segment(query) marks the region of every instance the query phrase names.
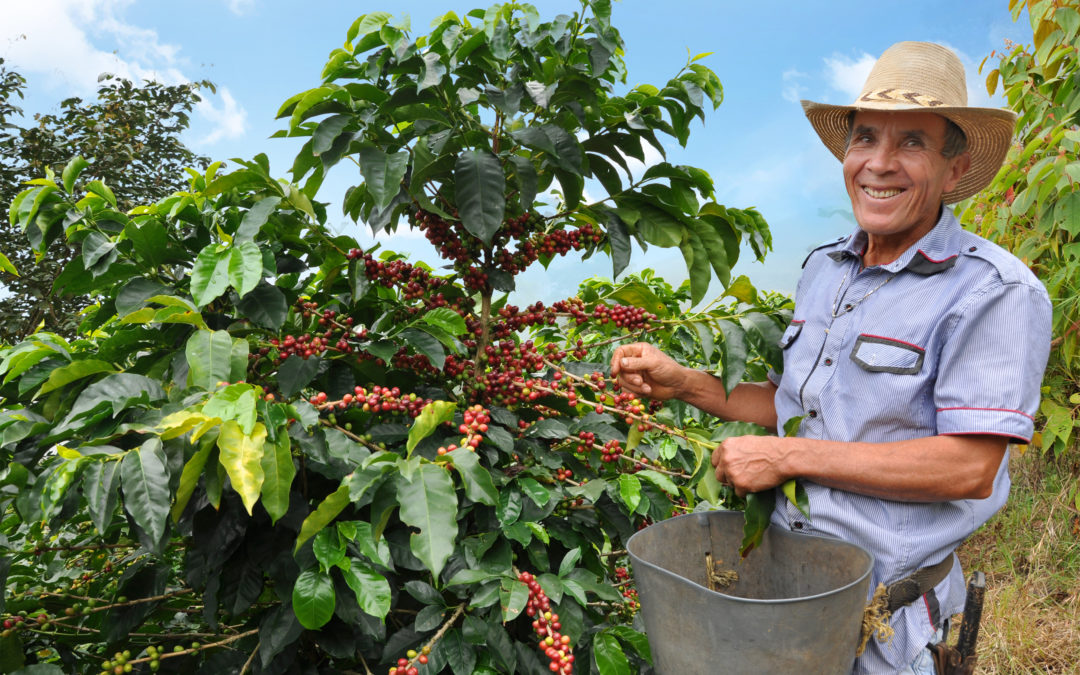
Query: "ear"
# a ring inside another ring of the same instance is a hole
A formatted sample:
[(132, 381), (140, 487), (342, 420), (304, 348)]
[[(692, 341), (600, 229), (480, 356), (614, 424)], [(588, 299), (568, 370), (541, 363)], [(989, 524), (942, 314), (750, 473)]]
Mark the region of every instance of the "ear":
[(966, 151), (948, 160), (949, 163), (943, 192), (947, 193), (953, 190), (964, 174), (967, 172), (971, 165), (971, 158), (970, 153)]

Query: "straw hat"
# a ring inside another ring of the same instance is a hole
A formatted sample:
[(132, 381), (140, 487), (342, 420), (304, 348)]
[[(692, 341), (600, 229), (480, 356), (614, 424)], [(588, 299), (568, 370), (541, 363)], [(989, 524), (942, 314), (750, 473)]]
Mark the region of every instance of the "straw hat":
[(888, 48), (876, 62), (857, 100), (849, 106), (830, 105), (803, 100), (802, 104), (805, 114), (828, 149), (843, 162), (848, 134), (848, 116), (852, 110), (925, 111), (937, 113), (957, 124), (966, 135), (972, 166), (961, 178), (954, 190), (944, 194), (944, 201), (951, 204), (962, 200), (978, 192), (992, 180), (1004, 160), (1013, 136), (1016, 115), (1007, 109), (968, 107), (965, 74), (962, 64), (952, 51), (937, 44), (922, 42), (899, 42)]

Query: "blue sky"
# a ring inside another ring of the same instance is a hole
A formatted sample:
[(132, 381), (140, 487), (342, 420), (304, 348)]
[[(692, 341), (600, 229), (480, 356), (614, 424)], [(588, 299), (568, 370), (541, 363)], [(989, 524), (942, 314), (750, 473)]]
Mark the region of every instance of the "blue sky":
[[(838, 163), (823, 147), (800, 112), (799, 98), (846, 104), (854, 98), (877, 55), (897, 40), (923, 40), (943, 43), (957, 51), (967, 68), (971, 103), (1003, 105), (988, 98), (977, 70), (982, 59), (1009, 41), (1030, 43), (1031, 31), (1025, 16), (1013, 24), (1005, 0), (817, 0), (738, 2), (726, 0), (622, 0), (614, 4), (613, 21), (625, 40), (629, 87), (640, 83), (662, 84), (685, 64), (689, 53), (714, 52), (702, 62), (717, 73), (725, 88), (725, 103), (693, 128), (687, 149), (668, 143), (668, 161), (701, 167), (713, 175), (720, 203), (735, 207), (757, 206), (771, 225), (775, 248), (763, 265), (744, 255), (734, 272), (748, 275), (759, 288), (793, 292), (801, 261), (811, 247), (854, 227)], [(208, 79), (218, 85), (196, 112), (184, 142), (200, 153), (221, 160), (267, 153), (274, 173), (284, 177), (298, 146), (293, 141), (267, 138), (282, 125), (272, 118), (283, 100), (316, 85), (328, 53), (343, 42), (347, 28), (358, 15), (377, 10), (410, 17), (414, 35), (426, 33), (430, 20), (450, 10), (463, 14), (490, 2), (449, 0), (348, 1), (223, 0), (0, 0), (0, 58), (28, 79), (27, 113), (52, 111), (65, 96), (92, 97), (101, 71), (170, 83)], [(585, 263), (568, 258), (519, 278), (518, 301), (550, 301), (572, 295), (580, 278), (612, 274), (609, 262), (595, 258)], [(650, 267), (675, 284), (686, 277), (679, 252), (652, 248), (632, 259), (631, 270)], [(334, 203), (360, 177), (342, 163), (326, 182), (319, 199)], [(383, 246), (438, 263), (425, 240), (402, 230)], [(543, 0), (534, 3), (545, 18), (579, 9), (578, 2)], [(370, 242), (367, 228), (347, 221), (331, 208), (331, 226)], [(709, 297), (720, 291), (715, 281)]]

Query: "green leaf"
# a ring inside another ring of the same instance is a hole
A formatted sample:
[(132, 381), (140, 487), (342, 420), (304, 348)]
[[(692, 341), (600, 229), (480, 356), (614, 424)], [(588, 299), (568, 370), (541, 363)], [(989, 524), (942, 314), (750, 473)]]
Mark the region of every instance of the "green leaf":
[(83, 266), (89, 270), (102, 259), (114, 250), (116, 244), (106, 236), (96, 231), (90, 231), (83, 240), (81, 246)]
[(211, 243), (201, 250), (196, 259), (190, 278), (190, 291), (193, 299), (198, 307), (203, 307), (217, 298), (229, 287), (229, 268), (232, 256), (230, 249), (219, 249), (217, 245)]
[(743, 533), (743, 539), (740, 545), (740, 556), (745, 558), (749, 553), (761, 543), (764, 533), (769, 526), (770, 518), (775, 506), (775, 490), (769, 490), (746, 494), (746, 508), (744, 513), (745, 519)]
[(357, 602), (364, 612), (383, 620), (390, 610), (392, 597), (390, 585), (385, 577), (368, 564), (356, 558), (347, 558), (339, 567), (348, 586), (352, 589), (356, 596)]
[(551, 500), (551, 492), (534, 479), (530, 478), (522, 478), (519, 482), (522, 491), (529, 496), (532, 501), (542, 508)]
[(346, 545), (339, 535), (337, 529), (324, 529), (314, 536), (312, 551), (321, 568), (328, 572), (333, 567), (346, 560)]
[(711, 278), (710, 267), (708, 261), (708, 256), (699, 238), (692, 231), (688, 230), (685, 239), (680, 245), (680, 250), (684, 257), (689, 276), (691, 295), (691, 306), (696, 306), (704, 297), (708, 289)]
[(582, 552), (580, 547), (569, 550), (561, 561), (559, 568), (558, 575), (561, 579), (565, 577), (575, 568), (582, 557)]
[(320, 573), (317, 569), (309, 569), (300, 574), (297, 578), (292, 591), (292, 608), (301, 625), (310, 630), (317, 630), (327, 623), (333, 615), (336, 598), (332, 580), (328, 575)]
[(234, 339), (227, 331), (207, 331), (201, 330), (196, 332), (188, 339), (185, 349), (185, 353), (189, 368), (187, 382), (189, 386), (196, 386), (208, 390), (214, 390), (220, 382), (229, 382), (243, 379), (246, 372), (248, 349), (248, 344), (246, 340), (239, 338)]
[(421, 531), (410, 534), (410, 549), (437, 578), (453, 551), (457, 532), (457, 499), (452, 481), (444, 468), (433, 464), (422, 464), (410, 480), (400, 477), (397, 481), (397, 499), (400, 506), (400, 519), (408, 525)]
[(679, 492), (678, 486), (667, 476), (651, 469), (639, 471), (634, 475), (639, 479), (643, 479), (648, 481), (669, 495), (678, 496)]
[(423, 65), (420, 78), (418, 78), (417, 87), (418, 92), (440, 83), (447, 71), (446, 67), (441, 61), (441, 56), (437, 52), (429, 51), (422, 56)]
[(641, 501), (641, 485), (639, 479), (635, 476), (631, 474), (620, 474), (618, 482), (620, 497), (631, 513), (636, 511)]
[(428, 311), (422, 317), (422, 321), (445, 331), (454, 336), (458, 336), (467, 332), (465, 320), (455, 311), (446, 307), (440, 307)]
[(73, 189), (75, 181), (89, 165), (87, 161), (79, 155), (70, 160), (63, 170), (62, 175), (62, 183), (66, 192), (71, 193)]
[(604, 630), (594, 636), (593, 645), (594, 661), (600, 675), (631, 675), (630, 665), (616, 637)]
[(452, 420), (456, 409), (456, 404), (451, 401), (433, 401), (424, 407), (414, 421), (409, 431), (407, 445), (407, 452), (409, 457), (419, 442), (431, 434), (441, 424)]
[(291, 440), (287, 433), (279, 433), (275, 442), (265, 448), (261, 461), (264, 478), (261, 490), (261, 500), (274, 525), (288, 511), (291, 486), (296, 473), (291, 451)]
[(139, 448), (128, 451), (121, 462), (121, 474), (124, 497), (124, 507), (138, 525), (147, 533), (149, 541), (157, 544), (162, 539), (170, 509), (171, 500), (166, 457), (160, 440), (155, 437), (144, 442)]
[(730, 394), (741, 381), (746, 370), (746, 363), (748, 355), (748, 348), (744, 330), (733, 322), (726, 320), (721, 320), (716, 323), (723, 337), (723, 342), (721, 354), (722, 378), (726, 393)]
[(631, 257), (632, 247), (631, 241), (627, 227), (620, 217), (614, 211), (606, 211), (603, 216), (607, 227), (608, 240), (613, 267), (613, 281), (628, 265)]
[(499, 494), (489, 472), (479, 462), (476, 453), (467, 448), (457, 448), (448, 454), (462, 479), (466, 495), (471, 500), (491, 506), (496, 506), (499, 501)]
[(538, 181), (538, 176), (534, 165), (528, 158), (517, 155), (511, 155), (509, 159), (514, 168), (514, 172), (518, 191), (518, 200), (523, 210), (531, 210), (536, 196)]
[(504, 578), (500, 587), (500, 599), (503, 623), (509, 622), (518, 616), (524, 609), (528, 601), (530, 593), (528, 585), (517, 579), (508, 579)]
[(470, 149), (462, 152), (457, 158), (454, 175), (460, 215), (466, 230), (478, 238), (486, 245), (490, 243), (495, 233), (501, 225), (505, 214), (505, 177), (499, 160), (487, 150)]
[(239, 424), (233, 420), (227, 420), (222, 425), (218, 436), (217, 443), (220, 453), (220, 463), (225, 468), (233, 488), (240, 496), (247, 512), (251, 515), (254, 504), (258, 501), (265, 477), (262, 465), (267, 430), (262, 423), (256, 423), (251, 434), (245, 434)]
[(609, 626), (603, 630), (618, 637), (621, 641), (630, 645), (642, 658), (651, 664), (652, 660), (651, 651), (647, 636), (643, 633), (639, 632), (628, 626), (616, 625)]
[(803, 485), (795, 479), (790, 479), (782, 485), (782, 490), (790, 502), (797, 507), (802, 514), (809, 519), (810, 518), (808, 496)]
[(241, 298), (257, 286), (261, 279), (263, 271), (262, 254), (258, 245), (251, 241), (247, 241), (231, 249), (228, 267), (228, 274), (229, 282)]
[(361, 170), (368, 191), (375, 200), (375, 209), (380, 211), (388, 208), (401, 189), (401, 182), (404, 177), (408, 167), (410, 156), (407, 151), (388, 154), (377, 148), (368, 146), (360, 150), (359, 155)]
[(411, 328), (407, 328), (401, 332), (400, 336), (404, 339), (415, 349), (427, 357), (433, 366), (440, 369), (445, 365), (446, 353), (444, 348), (439, 339), (426, 330)]
[(20, 276), (17, 270), (7, 257), (2, 253), (0, 253), (0, 270), (8, 273), (16, 277)]
[(242, 315), (261, 327), (274, 331), (279, 330), (287, 318), (288, 306), (284, 293), (275, 286), (265, 282), (261, 282), (237, 302), (237, 308)]
[(317, 374), (322, 363), (322, 359), (317, 356), (312, 356), (305, 359), (301, 356), (294, 354), (288, 357), (278, 368), (277, 379), (281, 394), (287, 398), (294, 396), (312, 381)]
[(54, 390), (61, 388), (75, 381), (92, 375), (109, 372), (116, 372), (116, 368), (111, 363), (93, 359), (86, 359), (73, 362), (67, 365), (52, 370), (49, 377), (35, 395), (39, 397)]
[(234, 237), (234, 245), (252, 241), (259, 232), (270, 216), (282, 201), (280, 196), (268, 196), (255, 203), (244, 215)]
[(337, 490), (326, 497), (319, 505), (303, 522), (297, 538), (295, 549), (299, 550), (303, 543), (320, 531), (342, 512), (350, 502), (349, 493), (349, 486), (346, 481)]
[(83, 495), (86, 500), (91, 519), (99, 533), (104, 536), (114, 514), (119, 495), (120, 478), (122, 473), (120, 469), (122, 461), (107, 460), (90, 464), (85, 471), (83, 477)]
[(171, 513), (174, 522), (178, 522), (196, 487), (212, 450), (216, 439), (214, 436), (205, 436), (200, 444), (199, 450), (184, 464)]

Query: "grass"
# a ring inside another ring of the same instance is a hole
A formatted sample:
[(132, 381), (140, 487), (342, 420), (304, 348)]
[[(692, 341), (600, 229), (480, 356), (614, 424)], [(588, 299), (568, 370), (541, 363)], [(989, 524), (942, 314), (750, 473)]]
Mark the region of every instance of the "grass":
[[(1080, 673), (1080, 517), (1073, 500), (1080, 478), (1080, 458), (1056, 462), (1030, 452), (1022, 456), (1015, 452), (1011, 460), (1012, 493), (1006, 506), (958, 550), (967, 574), (979, 569), (987, 574), (987, 588), (978, 646), (978, 672), (985, 674)], [(953, 625), (959, 627), (959, 616)]]

